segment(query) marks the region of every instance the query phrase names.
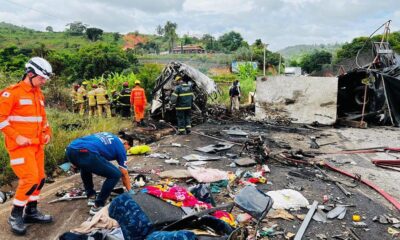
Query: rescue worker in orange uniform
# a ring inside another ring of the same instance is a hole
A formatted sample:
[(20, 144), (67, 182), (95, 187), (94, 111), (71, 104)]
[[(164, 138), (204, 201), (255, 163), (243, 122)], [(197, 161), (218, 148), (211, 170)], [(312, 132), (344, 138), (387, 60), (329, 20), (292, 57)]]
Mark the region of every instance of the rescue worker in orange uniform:
[(98, 112), (98, 116), (101, 117), (103, 116), (103, 108), (106, 112), (106, 116), (108, 117), (111, 117), (111, 111), (110, 104), (108, 100), (108, 96), (106, 91), (104, 88), (102, 83), (100, 83), (95, 91), (95, 93), (96, 99)]
[(87, 96), (87, 94), (86, 87), (88, 83), (85, 81), (84, 81), (77, 91), (77, 99), (76, 103), (78, 104), (79, 108), (79, 115), (82, 116), (84, 115), (85, 111), (85, 103)]
[(96, 116), (97, 114), (96, 115), (97, 110), (96, 105), (96, 97), (95, 92), (97, 88), (97, 86), (96, 84), (92, 84), (92, 90), (90, 90), (87, 94), (88, 101), (89, 113), (89, 117)]
[(141, 81), (137, 80), (135, 82), (135, 86), (132, 90), (130, 97), (130, 102), (131, 104), (134, 108), (135, 115), (135, 119), (137, 126), (142, 125), (140, 126), (144, 126), (144, 114), (147, 101), (144, 89), (140, 86), (140, 82)]
[(52, 67), (45, 59), (37, 57), (33, 57), (25, 65), (25, 74), (20, 82), (5, 89), (0, 92), (0, 129), (3, 133), (5, 137), (5, 143), (10, 159), (10, 165), (19, 180), (14, 200), (11, 215), (8, 220), (11, 227), (12, 232), (18, 235), (22, 235), (26, 233), (26, 227), (25, 223), (51, 223), (53, 218), (49, 215), (45, 215), (38, 211), (37, 206), (40, 192), (45, 182), (44, 157), (44, 145), (50, 142), (51, 131), (47, 119), (44, 104), (44, 97), (41, 90), (41, 86), (45, 84), (49, 79), (52, 72)]

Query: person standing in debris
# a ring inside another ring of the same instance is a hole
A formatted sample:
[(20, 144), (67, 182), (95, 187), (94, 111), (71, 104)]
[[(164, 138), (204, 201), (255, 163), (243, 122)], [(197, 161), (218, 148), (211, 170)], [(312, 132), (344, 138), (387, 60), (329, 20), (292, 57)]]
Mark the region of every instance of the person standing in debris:
[(89, 82), (83, 81), (80, 87), (78, 88), (77, 93), (77, 99), (76, 103), (78, 104), (79, 108), (79, 115), (82, 116), (84, 115), (85, 111), (85, 103), (87, 96), (87, 94), (86, 87), (88, 83)]
[(131, 116), (131, 106), (130, 102), (131, 92), (132, 91), (129, 87), (129, 83), (128, 82), (124, 82), (123, 84), (123, 88), (118, 95), (117, 101), (120, 108), (121, 117), (128, 118)]
[(111, 117), (111, 112), (110, 105), (108, 101), (108, 96), (103, 84), (99, 82), (98, 86), (95, 91), (96, 100), (98, 113), (98, 116), (101, 117), (103, 116), (103, 110), (107, 111), (106, 112), (106, 117)]
[(230, 101), (231, 103), (230, 109), (231, 111), (235, 110), (237, 111), (239, 110), (240, 100), (241, 93), (240, 89), (240, 85), (238, 80), (235, 80), (229, 90)]
[(140, 86), (140, 81), (136, 79), (135, 83), (135, 87), (132, 89), (130, 97), (130, 102), (131, 104), (134, 108), (135, 115), (135, 119), (137, 126), (142, 125), (140, 126), (144, 126), (144, 117), (145, 109), (147, 102), (147, 101), (144, 89)]
[(175, 90), (171, 96), (171, 105), (175, 106), (177, 120), (178, 130), (178, 134), (181, 135), (185, 134), (190, 134), (191, 130), (191, 110), (193, 102), (193, 97), (194, 97), (191, 85), (189, 83), (188, 85), (189, 79), (187, 76), (182, 77), (178, 76), (174, 79), (180, 83), (176, 86)]
[(50, 142), (51, 131), (47, 119), (44, 104), (44, 97), (40, 88), (49, 80), (52, 73), (52, 68), (48, 61), (39, 57), (33, 57), (26, 63), (24, 76), (20, 82), (5, 89), (0, 92), (0, 129), (3, 133), (5, 137), (5, 143), (10, 159), (10, 163), (11, 167), (18, 178), (18, 185), (13, 203), (13, 208), (8, 221), (11, 227), (11, 231), (18, 235), (23, 235), (27, 232), (25, 223), (51, 223), (53, 218), (49, 215), (45, 215), (38, 211), (37, 206), (40, 192), (45, 182), (44, 157), (44, 145)]
[[(102, 132), (75, 139), (69, 144), (66, 150), (66, 157), (73, 167), (79, 169), (83, 183), (88, 199), (88, 205), (91, 206), (90, 213), (92, 215), (96, 214), (106, 203), (107, 199), (118, 182), (122, 178), (123, 185), (130, 194), (135, 194), (132, 189), (128, 172), (128, 168), (126, 164), (127, 160), (127, 150), (133, 146), (133, 139), (128, 135), (123, 135), (121, 138), (113, 134), (106, 132)], [(101, 188), (100, 192), (96, 197), (96, 192), (94, 189), (92, 174), (95, 174), (106, 178)], [(118, 168), (108, 161), (116, 160), (118, 163)]]
[(95, 90), (97, 89), (97, 85), (96, 84), (92, 84), (92, 90), (90, 90), (87, 94), (88, 101), (89, 117), (96, 116), (96, 97)]

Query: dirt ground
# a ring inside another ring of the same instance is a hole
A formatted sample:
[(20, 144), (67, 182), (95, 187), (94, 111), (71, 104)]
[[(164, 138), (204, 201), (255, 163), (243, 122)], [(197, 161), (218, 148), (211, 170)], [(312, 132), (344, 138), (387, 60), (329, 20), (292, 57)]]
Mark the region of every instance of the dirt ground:
[[(389, 214), (400, 219), (399, 211), (371, 189), (361, 184), (354, 188), (347, 188), (353, 195), (347, 198), (335, 185), (313, 177), (306, 179), (289, 176), (289, 172), (302, 170), (294, 166), (285, 166), (272, 160), (267, 163), (272, 172), (266, 175), (269, 183), (258, 185), (258, 188), (263, 191), (277, 190), (286, 188), (290, 177), (295, 185), (305, 188), (301, 192), (308, 200), (310, 204), (315, 200), (321, 203), (324, 195), (330, 195), (330, 203), (338, 203), (355, 205), (355, 207), (349, 207), (343, 220), (334, 219), (325, 223), (311, 222), (305, 234), (304, 239), (317, 239), (316, 234), (324, 234), (330, 239), (337, 235), (342, 235), (346, 232), (346, 228), (352, 227), (351, 216), (356, 213), (360, 214), (367, 225), (367, 229), (353, 229), (361, 239), (392, 239), (387, 230), (389, 226), (371, 221), (375, 215)], [(382, 146), (398, 147), (399, 137), (397, 129), (389, 128), (352, 129), (348, 128), (325, 128), (319, 131), (280, 131), (276, 128), (269, 128), (264, 125), (253, 123), (228, 124), (222, 125), (208, 123), (194, 127), (195, 131), (213, 135), (217, 137), (228, 139), (222, 130), (228, 129), (232, 126), (240, 126), (242, 130), (254, 135), (260, 134), (279, 143), (286, 143), (294, 149), (313, 150), (309, 148), (309, 136), (315, 135), (319, 144), (337, 142), (333, 145), (326, 145), (315, 151), (324, 152), (332, 152), (347, 149)], [(55, 183), (45, 185), (41, 197), (41, 207), (42, 211), (53, 215), (55, 219), (54, 223), (47, 225), (33, 225), (29, 226), (27, 235), (18, 239), (57, 239), (59, 235), (78, 226), (89, 217), (88, 210), (85, 200), (47, 204), (47, 202), (56, 198), (54, 194), (61, 189), (67, 189), (81, 186), (81, 181), (79, 175), (57, 178)], [(180, 165), (171, 165), (164, 163), (164, 159), (149, 158), (142, 156), (130, 157), (129, 165), (130, 169), (142, 170), (161, 169), (183, 169), (186, 162), (180, 157), (193, 153), (197, 153), (194, 148), (216, 143), (218, 141), (202, 136), (193, 134), (186, 136), (167, 136), (157, 142), (151, 144), (154, 153), (168, 153), (180, 161)], [(326, 159), (343, 169), (355, 173), (361, 174), (362, 178), (370, 180), (400, 201), (400, 173), (375, 167), (369, 161), (374, 158), (395, 158), (394, 155), (377, 154), (364, 154), (342, 155), (332, 154), (319, 156), (318, 158)], [(295, 220), (267, 219), (262, 226), (271, 226), (277, 223), (279, 231), (296, 233), (302, 221), (296, 218)], [(9, 201), (0, 206), (0, 220), (2, 228), (0, 230), (0, 239), (16, 239), (14, 235), (10, 233), (7, 221), (11, 207), (11, 202)], [(225, 152), (220, 154), (223, 158), (217, 161), (208, 162), (205, 166), (211, 168), (216, 168), (234, 172), (238, 169), (227, 166), (233, 161), (225, 156)], [(232, 201), (225, 188), (220, 193), (214, 195), (218, 205)], [(352, 183), (351, 179), (332, 172), (326, 172), (330, 175), (345, 182)], [(240, 153), (243, 147), (236, 145), (227, 153)], [(157, 183), (160, 179), (155, 175), (151, 174), (149, 184)], [(307, 213), (307, 208), (290, 213), (294, 215)], [(276, 146), (271, 148), (273, 154), (285, 150)], [(180, 148), (167, 146), (173, 143), (180, 143), (186, 146)], [(269, 239), (285, 239), (283, 235), (277, 235)], [(244, 168), (249, 171), (255, 171), (256, 167)], [(351, 163), (339, 163), (345, 161), (354, 161)], [(176, 184), (187, 185), (185, 181)], [(97, 178), (98, 186), (102, 180)]]

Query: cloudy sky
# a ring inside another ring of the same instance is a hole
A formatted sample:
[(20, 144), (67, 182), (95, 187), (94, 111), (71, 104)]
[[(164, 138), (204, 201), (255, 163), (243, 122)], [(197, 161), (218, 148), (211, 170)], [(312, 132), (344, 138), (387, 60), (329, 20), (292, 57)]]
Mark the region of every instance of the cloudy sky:
[(269, 49), (276, 51), (285, 47), (300, 44), (329, 43), (341, 43), (349, 41), (358, 36), (367, 36), (388, 20), (392, 20), (391, 27), (392, 32), (400, 30), (400, 0), (255, 0), (160, 0), (156, 1), (148, 0), (62, 0), (0, 0), (0, 21), (6, 22), (39, 30), (43, 30), (48, 26), (52, 26), (55, 31), (63, 31), (66, 24), (75, 21), (80, 21), (93, 27), (97, 27), (107, 31), (125, 33), (137, 30), (142, 33), (155, 33), (156, 25), (162, 25), (169, 20), (178, 24), (178, 35), (187, 34), (199, 36), (205, 33), (209, 33), (217, 37), (226, 32), (233, 30), (241, 33), (244, 38), (250, 43), (259, 38), (269, 44)]

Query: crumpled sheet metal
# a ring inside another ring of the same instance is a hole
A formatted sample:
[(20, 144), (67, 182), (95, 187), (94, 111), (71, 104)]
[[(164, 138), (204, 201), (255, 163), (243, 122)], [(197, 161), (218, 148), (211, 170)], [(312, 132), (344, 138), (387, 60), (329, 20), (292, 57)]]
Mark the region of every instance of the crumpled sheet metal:
[(234, 145), (235, 144), (231, 144), (223, 142), (219, 142), (216, 144), (209, 145), (202, 147), (197, 148), (194, 150), (206, 153), (215, 153), (221, 151), (227, 150), (233, 147)]
[[(191, 78), (191, 79), (196, 85), (200, 89), (206, 94), (210, 95), (218, 92), (217, 86), (215, 82), (210, 78), (196, 69), (190, 66), (183, 63), (177, 62), (171, 62), (166, 66), (161, 74), (158, 78), (155, 87), (156, 92), (153, 92), (153, 99), (151, 109), (151, 114), (155, 113), (158, 109), (162, 107), (162, 100), (161, 98), (163, 90), (166, 95), (172, 94), (174, 90), (175, 86), (174, 77), (178, 74), (182, 76), (185, 75)], [(157, 90), (157, 88), (161, 88)]]

